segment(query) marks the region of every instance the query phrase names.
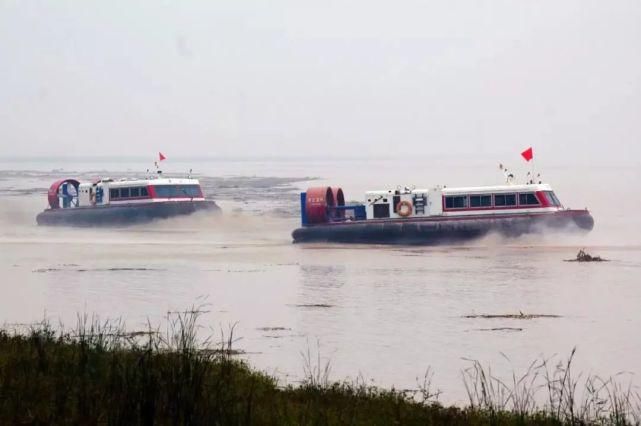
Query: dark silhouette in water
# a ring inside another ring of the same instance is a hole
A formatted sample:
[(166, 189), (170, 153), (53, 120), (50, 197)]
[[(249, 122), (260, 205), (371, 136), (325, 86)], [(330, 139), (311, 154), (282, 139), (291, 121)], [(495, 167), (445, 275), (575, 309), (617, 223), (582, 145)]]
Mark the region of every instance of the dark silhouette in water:
[(593, 256), (587, 253), (584, 249), (580, 249), (575, 259), (570, 259), (565, 261), (572, 262), (599, 262), (606, 261), (608, 260), (602, 258), (599, 256)]

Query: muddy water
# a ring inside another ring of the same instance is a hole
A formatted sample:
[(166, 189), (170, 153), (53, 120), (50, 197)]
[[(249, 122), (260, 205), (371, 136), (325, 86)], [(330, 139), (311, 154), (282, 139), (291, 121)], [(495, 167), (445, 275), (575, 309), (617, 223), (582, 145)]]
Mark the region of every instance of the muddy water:
[[(166, 312), (202, 303), (209, 312), (202, 317), (203, 333), (217, 334), (236, 322), (237, 348), (244, 350), (252, 364), (292, 383), (300, 378), (303, 370), (301, 351), (320, 349), (322, 360), (331, 360), (333, 379), (364, 377), (380, 385), (412, 388), (429, 365), (435, 372), (434, 380), (447, 402), (465, 399), (460, 372), (470, 357), (491, 364), (498, 374), (524, 369), (537, 356), (567, 355), (577, 345), (577, 370), (607, 375), (623, 371), (640, 373), (641, 342), (638, 337), (641, 326), (641, 221), (637, 215), (639, 201), (632, 190), (641, 177), (638, 168), (581, 167), (565, 168), (549, 166), (547, 177), (566, 206), (592, 208), (597, 225), (590, 235), (533, 236), (512, 240), (491, 237), (464, 246), (418, 247), (291, 245), (289, 233), (297, 224), (296, 188), (307, 186), (306, 177), (320, 177), (319, 183), (335, 182), (343, 186), (348, 199), (361, 199), (360, 191), (393, 183), (426, 186), (436, 183), (455, 185), (498, 183), (501, 176), (481, 162), (468, 161), (463, 168), (444, 159), (437, 168), (424, 168), (424, 162), (388, 161), (239, 161), (202, 163), (192, 166), (220, 186), (237, 187), (238, 191), (209, 187), (227, 214), (218, 218), (203, 216), (174, 219), (133, 229), (64, 229), (36, 227), (32, 218), (46, 204), (42, 191), (53, 178), (64, 173), (53, 168), (92, 174), (96, 170), (127, 173), (146, 167), (138, 164), (42, 163), (3, 163), (0, 178), (0, 321), (8, 324), (33, 322), (45, 317), (73, 325), (78, 312), (96, 313), (103, 318), (123, 318), (130, 329), (138, 329), (149, 321), (161, 324)], [(563, 262), (583, 247), (612, 261), (587, 264)], [(464, 318), (474, 314), (557, 314), (560, 318)], [(298, 178), (277, 180), (248, 178), (253, 176)]]

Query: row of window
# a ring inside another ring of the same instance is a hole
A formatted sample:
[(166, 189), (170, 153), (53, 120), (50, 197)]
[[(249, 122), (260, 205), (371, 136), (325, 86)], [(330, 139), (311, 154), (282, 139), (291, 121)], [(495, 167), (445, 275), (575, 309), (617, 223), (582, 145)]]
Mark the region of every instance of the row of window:
[(147, 197), (149, 196), (147, 187), (128, 187), (124, 188), (110, 188), (110, 200), (119, 199), (134, 198)]
[(162, 198), (174, 198), (197, 197), (202, 197), (202, 193), (199, 185), (161, 185), (157, 186), (154, 186), (154, 190), (157, 197)]
[[(540, 202), (534, 193), (523, 193), (513, 194), (498, 194), (476, 195), (467, 195), (445, 196), (445, 209), (472, 208), (510, 207), (515, 206), (539, 206)], [(552, 191), (546, 191), (545, 194), (550, 205), (560, 205)]]
[[(175, 198), (198, 197), (202, 197), (202, 193), (200, 189), (199, 185), (160, 185), (158, 186), (154, 186), (154, 190), (156, 197), (163, 198)], [(110, 199), (114, 200), (134, 198), (149, 197), (149, 193), (147, 187), (126, 187), (122, 188), (110, 188)]]

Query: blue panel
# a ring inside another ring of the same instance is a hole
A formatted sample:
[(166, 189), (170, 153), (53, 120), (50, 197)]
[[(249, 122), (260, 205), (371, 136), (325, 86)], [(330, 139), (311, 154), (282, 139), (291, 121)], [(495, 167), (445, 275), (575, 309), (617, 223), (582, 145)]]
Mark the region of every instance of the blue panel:
[(354, 208), (355, 216), (355, 220), (366, 220), (366, 207), (363, 205), (358, 205), (353, 207)]
[(301, 220), (302, 226), (304, 226), (308, 225), (308, 220), (306, 212), (306, 192), (301, 192), (303, 193), (300, 193), (301, 216)]
[(63, 208), (69, 208), (70, 206), (71, 197), (69, 194), (68, 189), (69, 183), (65, 182), (62, 186), (62, 196)]

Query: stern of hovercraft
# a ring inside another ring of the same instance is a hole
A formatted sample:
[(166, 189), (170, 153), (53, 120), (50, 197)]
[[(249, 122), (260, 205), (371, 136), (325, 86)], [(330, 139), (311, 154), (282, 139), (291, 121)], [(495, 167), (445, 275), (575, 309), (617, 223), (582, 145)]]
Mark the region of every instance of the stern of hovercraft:
[(350, 205), (346, 205), (343, 190), (338, 187), (313, 187), (300, 194), (301, 216), (301, 222), (302, 226), (309, 226), (339, 222), (362, 220), (366, 220), (366, 215), (365, 206), (360, 204)]

